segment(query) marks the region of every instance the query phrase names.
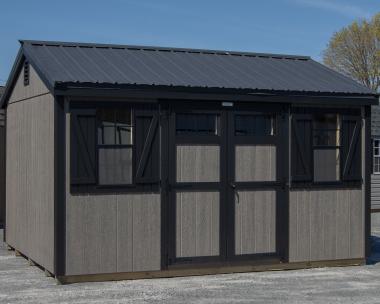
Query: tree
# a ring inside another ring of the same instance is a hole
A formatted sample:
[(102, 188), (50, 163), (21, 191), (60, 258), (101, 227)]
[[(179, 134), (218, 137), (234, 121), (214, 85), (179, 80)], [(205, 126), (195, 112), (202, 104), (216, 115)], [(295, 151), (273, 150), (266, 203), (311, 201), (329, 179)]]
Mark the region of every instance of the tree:
[(352, 24), (335, 33), (329, 42), (327, 48), (323, 54), (323, 62), (328, 66), (360, 82), (370, 88), (376, 91), (380, 90), (380, 12), (369, 21), (365, 20), (352, 22)]

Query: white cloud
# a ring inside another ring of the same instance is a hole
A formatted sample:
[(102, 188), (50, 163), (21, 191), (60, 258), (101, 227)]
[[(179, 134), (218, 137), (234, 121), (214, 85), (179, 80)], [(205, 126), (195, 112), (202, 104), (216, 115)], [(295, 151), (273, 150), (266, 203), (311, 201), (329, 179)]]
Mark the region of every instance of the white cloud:
[(371, 13), (362, 8), (358, 6), (347, 3), (343, 3), (338, 1), (330, 0), (291, 0), (292, 2), (300, 5), (314, 8), (321, 9), (336, 13), (352, 18), (365, 18), (367, 19), (371, 17)]

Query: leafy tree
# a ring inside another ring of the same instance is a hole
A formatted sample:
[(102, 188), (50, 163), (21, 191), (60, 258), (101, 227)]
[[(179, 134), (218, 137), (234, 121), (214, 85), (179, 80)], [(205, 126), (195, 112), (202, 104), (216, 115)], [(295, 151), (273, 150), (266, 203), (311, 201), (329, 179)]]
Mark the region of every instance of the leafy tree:
[(380, 12), (370, 20), (357, 21), (335, 33), (329, 42), (327, 48), (323, 54), (323, 60), (326, 65), (360, 82), (370, 88), (376, 91), (380, 90)]

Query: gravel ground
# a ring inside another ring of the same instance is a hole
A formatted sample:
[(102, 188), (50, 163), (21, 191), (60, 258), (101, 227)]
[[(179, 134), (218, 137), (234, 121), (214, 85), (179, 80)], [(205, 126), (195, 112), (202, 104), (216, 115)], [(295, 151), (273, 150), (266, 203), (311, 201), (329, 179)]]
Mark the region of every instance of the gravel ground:
[(374, 253), (369, 260), (369, 265), (352, 267), (311, 269), (307, 270), (268, 272), (179, 278), (94, 283), (86, 283), (58, 286), (53, 278), (45, 277), (43, 271), (36, 267), (29, 266), (27, 261), (21, 257), (15, 257), (13, 252), (7, 251), (4, 244), (0, 243), (0, 303), (150, 303), (296, 303), (380, 303), (380, 245), (380, 217), (373, 220), (373, 248)]

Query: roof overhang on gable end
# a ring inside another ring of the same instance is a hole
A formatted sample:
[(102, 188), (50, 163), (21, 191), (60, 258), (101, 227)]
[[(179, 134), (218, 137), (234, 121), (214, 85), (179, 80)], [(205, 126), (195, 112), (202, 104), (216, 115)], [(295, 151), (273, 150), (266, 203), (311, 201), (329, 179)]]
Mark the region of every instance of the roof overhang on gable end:
[(38, 76), (48, 89), (52, 93), (54, 93), (54, 83), (49, 82), (47, 78), (41, 70), (38, 64), (37, 64), (32, 56), (30, 56), (23, 46), (23, 41), (20, 41), (21, 45), (12, 68), (2, 95), (0, 95), (0, 110), (6, 107), (13, 90), (24, 63), (26, 59), (36, 72)]

